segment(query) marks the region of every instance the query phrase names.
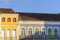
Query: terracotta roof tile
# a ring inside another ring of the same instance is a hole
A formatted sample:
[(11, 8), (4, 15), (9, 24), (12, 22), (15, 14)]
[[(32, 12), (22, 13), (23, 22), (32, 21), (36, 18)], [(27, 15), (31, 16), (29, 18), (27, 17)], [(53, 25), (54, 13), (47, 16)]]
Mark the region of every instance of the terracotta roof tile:
[(0, 13), (14, 13), (14, 11), (10, 8), (0, 8)]

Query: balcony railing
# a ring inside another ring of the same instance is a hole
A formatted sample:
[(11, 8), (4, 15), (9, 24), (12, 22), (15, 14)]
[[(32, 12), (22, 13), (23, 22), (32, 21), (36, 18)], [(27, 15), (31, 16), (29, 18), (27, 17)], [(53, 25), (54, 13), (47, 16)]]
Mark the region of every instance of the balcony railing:
[(60, 37), (59, 36), (55, 37), (54, 35), (51, 35), (50, 39), (48, 35), (32, 35), (34, 36), (30, 35), (30, 36), (26, 36), (26, 37), (22, 39), (21, 37), (19, 40), (60, 40)]
[(17, 37), (0, 37), (0, 40), (17, 40)]

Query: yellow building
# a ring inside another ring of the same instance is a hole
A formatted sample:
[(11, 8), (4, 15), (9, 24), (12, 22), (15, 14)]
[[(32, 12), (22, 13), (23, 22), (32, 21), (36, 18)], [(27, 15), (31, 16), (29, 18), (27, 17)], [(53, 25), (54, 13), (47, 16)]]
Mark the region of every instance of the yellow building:
[(11, 9), (6, 9), (0, 8), (0, 23), (1, 21), (0, 26), (0, 40), (18, 40), (18, 14), (17, 14)]

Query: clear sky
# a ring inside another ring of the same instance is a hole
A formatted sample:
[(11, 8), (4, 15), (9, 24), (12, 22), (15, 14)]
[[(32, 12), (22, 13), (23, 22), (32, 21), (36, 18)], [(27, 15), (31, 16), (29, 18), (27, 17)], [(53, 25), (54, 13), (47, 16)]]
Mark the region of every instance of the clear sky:
[(11, 8), (15, 11), (22, 12), (32, 12), (45, 13), (60, 13), (60, 0), (0, 0), (0, 8)]

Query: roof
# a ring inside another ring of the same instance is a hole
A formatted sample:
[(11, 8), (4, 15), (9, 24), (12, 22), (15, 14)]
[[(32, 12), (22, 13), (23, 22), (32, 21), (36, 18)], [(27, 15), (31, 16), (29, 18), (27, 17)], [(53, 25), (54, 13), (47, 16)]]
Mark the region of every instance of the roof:
[(14, 13), (14, 11), (10, 8), (0, 8), (0, 13)]
[(31, 21), (29, 20), (36, 21), (60, 21), (60, 14), (53, 14), (41, 13), (27, 13), (19, 12), (18, 11), (20, 20), (24, 20), (27, 21), (25, 20)]

